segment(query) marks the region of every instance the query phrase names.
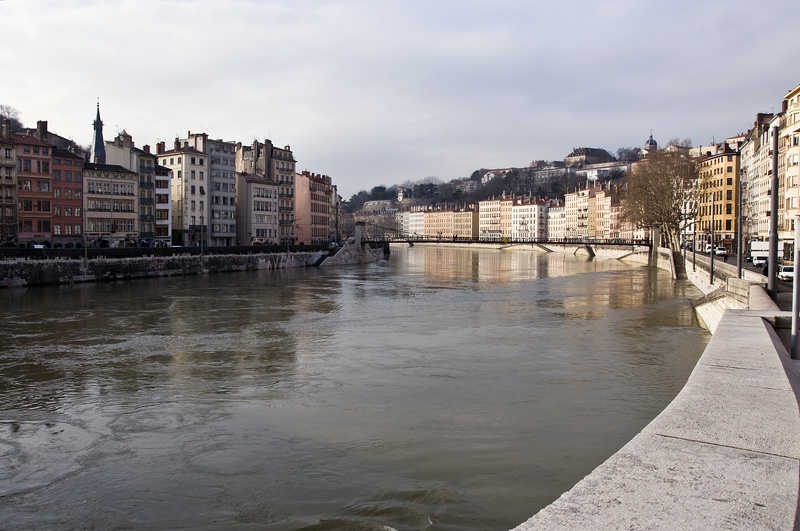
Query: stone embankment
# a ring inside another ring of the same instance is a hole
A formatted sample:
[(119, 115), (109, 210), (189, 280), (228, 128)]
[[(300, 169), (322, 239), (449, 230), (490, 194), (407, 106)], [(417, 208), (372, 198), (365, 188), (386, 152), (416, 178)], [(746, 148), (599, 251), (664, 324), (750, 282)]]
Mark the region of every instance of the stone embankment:
[(43, 259), (9, 258), (0, 260), (0, 286), (10, 287), (133, 279), (211, 273), (263, 270), (317, 266), (335, 266), (371, 263), (383, 258), (383, 251), (358, 242), (344, 244), (334, 254), (326, 251), (238, 254), (226, 254), (202, 255), (186, 253), (165, 256), (149, 255), (122, 258), (96, 257), (91, 259), (69, 258)]

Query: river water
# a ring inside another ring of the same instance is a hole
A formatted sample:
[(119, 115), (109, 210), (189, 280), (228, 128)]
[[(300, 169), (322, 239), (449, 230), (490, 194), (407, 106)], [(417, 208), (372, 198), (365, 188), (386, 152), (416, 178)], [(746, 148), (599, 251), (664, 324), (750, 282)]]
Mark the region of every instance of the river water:
[(697, 323), (688, 300), (701, 294), (689, 283), (672, 281), (667, 273), (614, 261), (520, 251), (449, 249), (419, 247), (393, 250), (389, 261), (364, 266), (237, 273), (70, 286), (4, 290), (0, 294), (0, 529), (46, 529), (503, 530), (518, 525), (561, 494), (628, 441), (669, 403), (682, 387), (710, 337)]

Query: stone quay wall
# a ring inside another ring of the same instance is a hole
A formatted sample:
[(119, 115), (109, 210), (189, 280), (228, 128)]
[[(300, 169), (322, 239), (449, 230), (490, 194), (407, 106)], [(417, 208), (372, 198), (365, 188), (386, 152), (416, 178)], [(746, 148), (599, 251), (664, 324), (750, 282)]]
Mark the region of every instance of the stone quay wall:
[(213, 255), (202, 256), (190, 254), (166, 256), (147, 256), (123, 258), (63, 259), (12, 259), (0, 260), (0, 286), (8, 287), (113, 280), (124, 280), (141, 278), (257, 270), (312, 266), (328, 253), (317, 252)]

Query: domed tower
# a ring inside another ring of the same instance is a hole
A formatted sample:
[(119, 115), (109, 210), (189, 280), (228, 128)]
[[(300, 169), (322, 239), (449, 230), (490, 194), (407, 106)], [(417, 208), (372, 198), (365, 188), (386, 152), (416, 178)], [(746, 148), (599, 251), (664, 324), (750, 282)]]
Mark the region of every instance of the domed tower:
[(658, 147), (658, 145), (656, 141), (655, 141), (651, 131), (651, 133), (648, 139), (645, 143), (643, 148), (646, 152), (657, 151)]

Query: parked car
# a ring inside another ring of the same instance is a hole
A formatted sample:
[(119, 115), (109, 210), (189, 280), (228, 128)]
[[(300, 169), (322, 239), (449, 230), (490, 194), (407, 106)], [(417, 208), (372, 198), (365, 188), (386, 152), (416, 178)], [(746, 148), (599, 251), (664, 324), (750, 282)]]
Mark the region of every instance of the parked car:
[(728, 254), (727, 249), (723, 247), (716, 247), (714, 250), (714, 254), (720, 256), (727, 256)]
[(778, 269), (777, 275), (778, 279), (786, 281), (794, 281), (794, 267), (789, 265), (780, 265)]

